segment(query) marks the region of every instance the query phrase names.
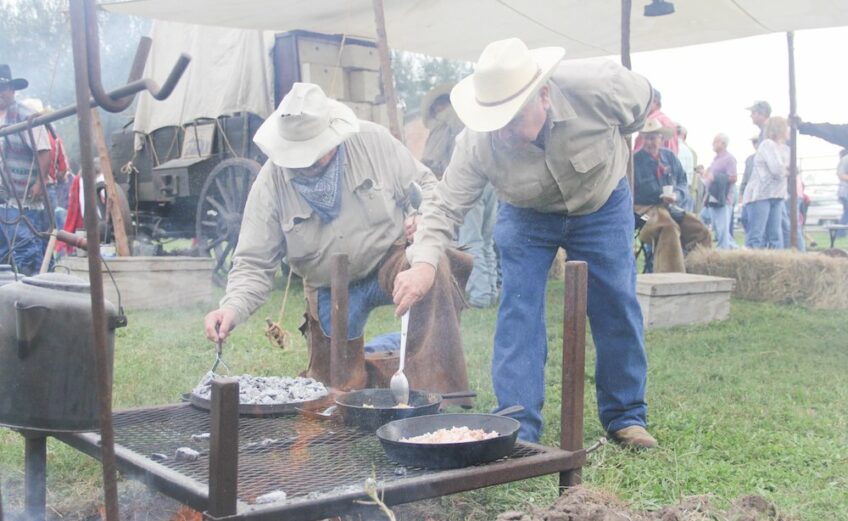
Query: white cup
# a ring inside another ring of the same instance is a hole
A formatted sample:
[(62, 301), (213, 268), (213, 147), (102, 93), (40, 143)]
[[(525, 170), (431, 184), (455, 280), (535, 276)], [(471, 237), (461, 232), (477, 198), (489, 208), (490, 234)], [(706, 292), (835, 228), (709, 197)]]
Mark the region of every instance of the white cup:
[(663, 185), (662, 188), (662, 193), (663, 197), (673, 197), (674, 193), (674, 186), (672, 185)]

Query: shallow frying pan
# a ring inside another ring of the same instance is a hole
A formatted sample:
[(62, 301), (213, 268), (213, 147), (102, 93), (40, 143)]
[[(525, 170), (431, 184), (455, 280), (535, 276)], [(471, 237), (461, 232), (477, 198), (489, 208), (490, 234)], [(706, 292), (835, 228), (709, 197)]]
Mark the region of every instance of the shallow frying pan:
[(457, 398), (476, 397), (476, 392), (459, 392), (442, 394), (430, 392), (410, 390), (409, 408), (397, 408), (395, 400), (390, 389), (364, 389), (349, 392), (337, 397), (336, 403), (343, 419), (346, 424), (373, 431), (390, 421), (419, 416), (436, 414), (443, 400)]
[[(440, 469), (459, 468), (494, 461), (509, 455), (513, 450), (520, 424), (517, 420), (503, 416), (524, 410), (519, 406), (506, 408), (497, 414), (441, 414), (402, 419), (385, 424), (376, 431), (385, 452), (389, 459), (404, 466)], [(499, 436), (486, 440), (456, 443), (436, 444), (401, 442), (401, 438), (409, 438), (443, 429), (463, 426), (473, 429), (482, 429), (487, 432), (496, 431)]]

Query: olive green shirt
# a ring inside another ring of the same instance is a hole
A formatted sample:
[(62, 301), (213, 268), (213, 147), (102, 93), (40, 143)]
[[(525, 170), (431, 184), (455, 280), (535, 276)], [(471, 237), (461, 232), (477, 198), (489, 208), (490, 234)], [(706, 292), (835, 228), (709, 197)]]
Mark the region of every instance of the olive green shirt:
[(442, 252), (451, 241), (455, 227), (462, 223), (464, 215), (479, 199), (487, 182), (493, 183), (499, 199), (515, 206), (544, 212), (583, 215), (595, 212), (604, 204), (626, 171), (629, 153), (625, 136), (639, 130), (646, 120), (653, 90), (646, 79), (611, 61), (590, 63), (561, 62), (549, 80), (551, 105), (546, 125), (540, 138), (543, 146), (528, 144), (520, 148), (509, 148), (502, 144), (494, 132), (482, 133), (467, 129), (460, 134), (451, 160), (444, 177), (435, 188), (433, 197), (422, 204), (422, 215), (413, 244), (406, 252), (411, 263), (424, 262), (436, 266)]
[(345, 253), (349, 259), (349, 276), (352, 281), (362, 279), (375, 269), (393, 244), (402, 239), (410, 185), (414, 181), (421, 185), (425, 200), (431, 196), (436, 180), (432, 173), (382, 126), (360, 120), (360, 131), (345, 141), (346, 156), (342, 178), (340, 214), (330, 222), (323, 222), (291, 184), (292, 172), (267, 161), (259, 173), (249, 194), (225, 294), (219, 306), (235, 310), (238, 322), (242, 322), (265, 302), (272, 288), (273, 278), (283, 258), (297, 275), (303, 277), (306, 285), (313, 287), (325, 287), (330, 285), (331, 260), (334, 254)]

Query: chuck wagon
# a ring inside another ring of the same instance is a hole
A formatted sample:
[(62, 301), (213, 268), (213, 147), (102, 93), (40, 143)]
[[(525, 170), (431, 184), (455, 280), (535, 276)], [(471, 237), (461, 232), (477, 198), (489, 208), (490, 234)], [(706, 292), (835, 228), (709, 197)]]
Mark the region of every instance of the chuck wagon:
[(373, 41), (301, 31), (281, 33), (157, 22), (153, 28), (153, 45), (144, 75), (155, 77), (165, 74), (179, 52), (187, 52), (194, 58), (180, 84), (168, 100), (155, 102), (148, 96), (140, 96), (133, 122), (111, 136), (111, 164), (117, 182), (126, 193), (135, 236), (143, 242), (154, 243), (159, 253), (164, 239), (193, 239), (192, 248), (197, 255), (209, 255), (216, 259), (214, 277), (217, 283), (224, 282), (238, 238), (241, 220), (248, 192), (266, 158), (252, 141), (254, 133), (296, 81), (318, 83), (329, 96), (349, 104), (358, 117), (387, 125), (388, 117), (380, 80), (378, 52)]

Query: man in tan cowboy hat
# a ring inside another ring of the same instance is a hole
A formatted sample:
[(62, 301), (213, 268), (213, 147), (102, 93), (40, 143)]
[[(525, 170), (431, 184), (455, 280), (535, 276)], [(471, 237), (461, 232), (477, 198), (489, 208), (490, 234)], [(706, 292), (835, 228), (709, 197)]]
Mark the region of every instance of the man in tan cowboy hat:
[[(416, 181), (428, 198), (436, 181), (431, 172), (414, 158), (406, 148), (379, 125), (357, 119), (348, 106), (328, 98), (316, 84), (296, 83), (274, 112), (258, 130), (253, 140), (269, 158), (251, 188), (225, 294), (218, 309), (206, 315), (205, 328), (208, 339), (225, 338), (233, 327), (244, 321), (265, 301), (272, 288), (273, 277), (283, 257), (293, 271), (304, 279), (309, 304), (304, 330), (310, 348), (310, 360), (306, 375), (330, 383), (330, 298), (331, 258), (339, 252), (349, 256), (349, 339), (340, 373), (346, 375), (346, 381), (332, 383), (343, 390), (385, 385), (396, 368), (368, 379), (363, 349), (363, 332), (368, 315), (373, 308), (391, 303), (392, 285), (396, 273), (407, 267), (404, 251), (414, 226), (409, 201), (411, 186)], [(470, 256), (459, 254), (451, 259), (443, 258), (433, 297), (418, 304), (410, 313), (406, 370), (411, 388), (440, 392), (467, 391), (467, 378), (459, 328), (459, 314), (464, 301), (452, 278), (451, 268), (461, 267), (462, 284), (470, 271)]]
[[(472, 307), (487, 308), (496, 303), (498, 291), (497, 284), (497, 259), (494, 247), (493, 236), (497, 205), (497, 199), (491, 184), (487, 183), (483, 193), (475, 206), (466, 213), (464, 221), (457, 231), (457, 245), (472, 255), (474, 260), (474, 266), (466, 286), (467, 300)], [(421, 112), (423, 123), (430, 130), (421, 161), (432, 170), (437, 177), (441, 179), (452, 155), (457, 137), (464, 127), (451, 104), (449, 94), (455, 83), (446, 83), (435, 87), (423, 97)]]
[(639, 237), (641, 241), (652, 246), (653, 272), (685, 272), (684, 247), (688, 250), (698, 246), (711, 247), (710, 230), (692, 213), (683, 211), (689, 197), (689, 192), (686, 174), (680, 162), (671, 150), (660, 146), (663, 139), (673, 134), (673, 128), (663, 126), (658, 119), (649, 119), (640, 133), (644, 146), (633, 155), (634, 175), (634, 200), (636, 213), (649, 218), (640, 231)]
[[(43, 190), (51, 163), (50, 140), (44, 126), (33, 127), (34, 143), (26, 131), (0, 138), (0, 160), (3, 170), (0, 179), (0, 264), (14, 264), (19, 272), (30, 275), (39, 272), (47, 242), (43, 237), (36, 235), (32, 229), (23, 223), (19, 223), (21, 213), (38, 232), (46, 232), (50, 226), (45, 208)], [(28, 80), (14, 77), (8, 64), (0, 64), (0, 127), (24, 122), (34, 113), (15, 99), (15, 92), (28, 87)]]
[(494, 342), (493, 383), (500, 407), (522, 404), (520, 438), (538, 441), (543, 423), (541, 413), (545, 393), (544, 370), (546, 359), (545, 294), (547, 273), (559, 247), (567, 249), (569, 259), (589, 262), (588, 314), (597, 352), (596, 379), (600, 418), (604, 428), (618, 441), (633, 447), (649, 447), (657, 444), (645, 429), (647, 408), (645, 398), (647, 362), (643, 344), (642, 316), (635, 294), (635, 263), (632, 253), (633, 216), (631, 195), (625, 175), (629, 152), (625, 137), (643, 126), (651, 99), (650, 82), (612, 62), (577, 64), (561, 62), (566, 51), (558, 46), (529, 50), (521, 40), (513, 38), (488, 44), (470, 75), (453, 88), (450, 100), (467, 130), (459, 136), (451, 162), (431, 201), (425, 201), (414, 243), (406, 252), (413, 267), (397, 276), (394, 299), (399, 314), (430, 291), (442, 252), (451, 239), (452, 230), (480, 196), (487, 182), (492, 182), (501, 202), (494, 236), (501, 256), (503, 284)]

